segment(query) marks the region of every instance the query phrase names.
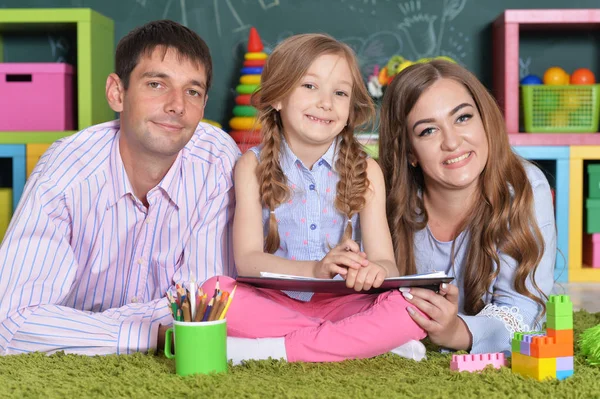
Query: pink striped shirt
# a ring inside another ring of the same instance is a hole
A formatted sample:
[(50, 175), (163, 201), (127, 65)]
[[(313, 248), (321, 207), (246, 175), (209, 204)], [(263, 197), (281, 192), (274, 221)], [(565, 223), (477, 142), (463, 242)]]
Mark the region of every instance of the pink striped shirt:
[(219, 274), (234, 275), (231, 239), (231, 223), (234, 207), (232, 171), (240, 152), (228, 134), (210, 125), (201, 123), (162, 181), (148, 193), (148, 209), (133, 194), (119, 151), (119, 121), (114, 121), (92, 127), (55, 142), (43, 156), (29, 179), (0, 249), (0, 354), (15, 354), (34, 351), (53, 352), (58, 350), (89, 355), (144, 351), (155, 347), (159, 324), (170, 324), (172, 319), (164, 293), (176, 282), (190, 280), (191, 274), (200, 281)]

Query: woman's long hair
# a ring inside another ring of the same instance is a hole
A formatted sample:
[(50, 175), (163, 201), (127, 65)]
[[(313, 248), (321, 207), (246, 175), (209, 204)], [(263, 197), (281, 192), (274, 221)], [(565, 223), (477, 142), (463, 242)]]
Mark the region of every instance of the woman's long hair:
[[(285, 176), (280, 164), (281, 148), (284, 131), (278, 112), (273, 105), (286, 99), (298, 85), (315, 59), (321, 55), (330, 54), (340, 55), (348, 63), (352, 76), (353, 83), (350, 98), (351, 105), (348, 123), (339, 135), (339, 152), (335, 167), (340, 176), (336, 189), (337, 194), (334, 206), (350, 220), (356, 214), (365, 206), (365, 195), (368, 187), (366, 154), (354, 136), (354, 129), (374, 119), (374, 105), (363, 82), (359, 67), (353, 52), (348, 46), (326, 35), (320, 34), (303, 34), (290, 37), (277, 46), (267, 60), (261, 76), (261, 86), (253, 96), (252, 102), (259, 112), (259, 121), (261, 125), (262, 144), (257, 171), (261, 200), (264, 206), (270, 210), (269, 228), (265, 243), (265, 252), (273, 253), (279, 248), (280, 240), (274, 210), (290, 196), (290, 190)], [(343, 240), (352, 237), (352, 224), (345, 223)]]
[[(489, 149), (488, 161), (479, 179), (477, 195), (473, 202), (474, 206), (467, 220), (463, 221), (462, 228), (468, 230), (470, 241), (466, 263), (463, 274), (465, 302), (464, 309), (467, 314), (477, 314), (485, 305), (482, 299), (499, 273), (501, 265), (498, 253), (502, 252), (515, 259), (518, 265), (514, 284), (517, 292), (535, 301), (545, 310), (544, 295), (533, 278), (544, 251), (544, 242), (535, 217), (533, 205), (533, 192), (520, 158), (511, 151), (502, 115), (494, 99), (476, 77), (459, 65), (444, 61), (435, 60), (428, 63), (411, 66), (398, 75), (387, 89), (382, 102), (379, 153), (387, 189), (387, 211), (400, 275), (415, 273), (414, 234), (427, 226), (428, 218), (427, 211), (418, 190), (425, 190), (422, 168), (409, 166), (409, 155), (413, 154), (407, 118), (422, 93), (440, 79), (451, 79), (463, 85), (472, 97), (480, 114), (487, 137)], [(525, 286), (528, 276), (539, 295), (535, 295)]]

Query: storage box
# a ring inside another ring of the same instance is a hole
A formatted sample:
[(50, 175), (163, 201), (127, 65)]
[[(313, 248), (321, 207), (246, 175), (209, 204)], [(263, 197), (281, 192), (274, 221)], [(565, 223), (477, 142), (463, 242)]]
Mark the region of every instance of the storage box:
[(596, 233), (597, 234), (583, 234), (583, 263), (588, 266), (596, 268), (600, 268), (600, 234)]
[(5, 233), (10, 222), (12, 216), (13, 204), (12, 193), (12, 189), (8, 188), (0, 188), (0, 242), (3, 240)]
[(600, 199), (600, 164), (591, 164), (587, 166), (588, 179), (588, 194), (589, 198)]
[(52, 131), (75, 130), (75, 120), (73, 99), (74, 95), (73, 78), (73, 67), (67, 64), (57, 63), (0, 63), (0, 109), (2, 110), (0, 120), (0, 131)]
[(595, 199), (589, 198), (586, 200), (587, 218), (587, 223), (586, 232), (591, 234), (592, 233), (600, 233), (600, 199)]
[(598, 131), (598, 126), (600, 110), (600, 85), (566, 85), (562, 86), (546, 85), (521, 85), (524, 122), (526, 132), (543, 133), (593, 133)]

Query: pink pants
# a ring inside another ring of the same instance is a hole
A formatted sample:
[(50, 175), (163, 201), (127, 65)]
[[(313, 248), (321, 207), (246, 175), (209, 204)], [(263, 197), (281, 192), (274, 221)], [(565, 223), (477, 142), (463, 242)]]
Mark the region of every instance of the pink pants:
[[(247, 338), (284, 337), (288, 362), (321, 362), (338, 361), (357, 358), (369, 358), (385, 353), (410, 341), (423, 339), (427, 334), (412, 319), (406, 309), (409, 305), (399, 291), (395, 290), (377, 294), (361, 294), (339, 295), (316, 293), (309, 302), (299, 301), (291, 298), (279, 290), (257, 288), (246, 284), (238, 283), (235, 295), (227, 314), (227, 328), (229, 336)], [(236, 281), (230, 277), (219, 276), (220, 288), (225, 291), (232, 291)], [(216, 276), (202, 284), (204, 292), (213, 293), (216, 282)]]

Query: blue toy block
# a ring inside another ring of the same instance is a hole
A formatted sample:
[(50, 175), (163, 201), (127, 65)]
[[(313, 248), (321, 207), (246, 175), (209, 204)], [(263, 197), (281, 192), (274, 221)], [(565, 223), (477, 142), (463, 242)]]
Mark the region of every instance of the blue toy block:
[(557, 245), (558, 251), (556, 259), (554, 278), (556, 282), (568, 282), (568, 269), (569, 209), (569, 193), (570, 151), (568, 146), (514, 146), (513, 151), (523, 158), (534, 161), (539, 160), (552, 160), (556, 161), (556, 169), (555, 178), (556, 182), (555, 193), (556, 224), (557, 230)]
[(574, 374), (574, 370), (568, 370), (558, 371), (557, 369), (556, 374), (557, 381), (558, 380), (563, 380), (573, 375)]
[(13, 212), (15, 211), (23, 191), (25, 185), (26, 175), (26, 146), (23, 144), (0, 144), (0, 158), (12, 158), (12, 168)]

